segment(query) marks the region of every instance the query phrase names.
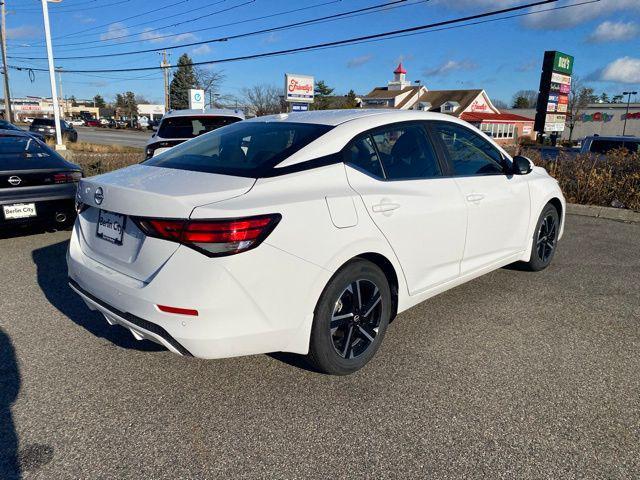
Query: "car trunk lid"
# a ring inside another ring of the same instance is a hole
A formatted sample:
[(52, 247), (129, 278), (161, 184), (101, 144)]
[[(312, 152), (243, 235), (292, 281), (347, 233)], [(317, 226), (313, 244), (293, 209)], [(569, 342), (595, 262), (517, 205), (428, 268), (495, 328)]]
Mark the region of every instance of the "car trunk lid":
[[(82, 180), (78, 190), (78, 200), (87, 206), (79, 216), (81, 243), (84, 252), (93, 259), (121, 273), (142, 281), (148, 281), (179, 247), (177, 243), (146, 236), (134, 222), (135, 217), (174, 219), (189, 218), (194, 208), (201, 205), (222, 201), (247, 193), (254, 185), (256, 179), (141, 165), (136, 165), (118, 171)], [(104, 234), (105, 222), (123, 223), (122, 233), (115, 240)], [(102, 223), (99, 232), (99, 219)]]

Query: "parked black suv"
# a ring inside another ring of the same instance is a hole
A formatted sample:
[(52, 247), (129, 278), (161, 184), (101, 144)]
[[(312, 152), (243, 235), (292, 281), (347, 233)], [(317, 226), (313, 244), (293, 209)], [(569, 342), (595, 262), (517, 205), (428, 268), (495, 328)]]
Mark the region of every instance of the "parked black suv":
[[(30, 126), (29, 131), (41, 134), (46, 138), (55, 138), (56, 134), (55, 127), (55, 120), (46, 118), (35, 118)], [(63, 139), (73, 142), (77, 142), (78, 138), (78, 133), (70, 123), (60, 119), (61, 131)]]

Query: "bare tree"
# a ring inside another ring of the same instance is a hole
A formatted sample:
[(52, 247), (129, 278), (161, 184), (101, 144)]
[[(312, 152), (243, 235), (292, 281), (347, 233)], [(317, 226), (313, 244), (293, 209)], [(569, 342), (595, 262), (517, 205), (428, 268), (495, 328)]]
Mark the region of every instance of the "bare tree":
[(263, 84), (243, 89), (243, 94), (245, 98), (245, 102), (251, 113), (256, 116), (260, 116), (278, 113), (282, 112), (281, 95), (282, 89), (272, 85)]
[(568, 141), (572, 140), (573, 131), (580, 115), (587, 107), (593, 98), (593, 88), (585, 87), (582, 81), (579, 77), (575, 76), (572, 79), (571, 89), (569, 95), (567, 110), (567, 121), (569, 128), (569, 136)]
[(218, 93), (221, 85), (225, 78), (224, 72), (195, 66), (194, 71), (198, 87), (204, 90), (205, 94), (205, 98), (209, 100), (209, 106), (213, 109), (215, 102), (215, 97), (219, 97)]
[(512, 103), (514, 108), (535, 108), (537, 102), (538, 92), (533, 90), (520, 90), (514, 94)]

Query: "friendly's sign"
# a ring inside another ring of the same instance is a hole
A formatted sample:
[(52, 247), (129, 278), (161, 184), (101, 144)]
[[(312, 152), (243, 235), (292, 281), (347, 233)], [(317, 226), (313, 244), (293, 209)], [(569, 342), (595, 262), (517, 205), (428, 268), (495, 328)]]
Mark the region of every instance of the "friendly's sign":
[(314, 77), (310, 76), (285, 73), (285, 83), (284, 87), (285, 99), (287, 102), (306, 103), (313, 103), (314, 99)]
[(189, 89), (189, 108), (194, 109), (205, 110), (205, 97), (204, 90), (198, 89)]

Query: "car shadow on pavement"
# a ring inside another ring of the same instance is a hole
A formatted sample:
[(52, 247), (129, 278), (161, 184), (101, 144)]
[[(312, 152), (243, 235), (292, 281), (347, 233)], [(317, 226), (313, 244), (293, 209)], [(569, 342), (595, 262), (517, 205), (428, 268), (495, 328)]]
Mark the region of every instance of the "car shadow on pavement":
[(10, 339), (4, 331), (0, 328), (0, 478), (8, 480), (18, 480), (21, 476), (18, 458), (18, 438), (12, 417), (11, 406), (17, 398), (21, 382), (15, 351)]
[(68, 276), (66, 260), (66, 253), (69, 241), (65, 241), (34, 250), (31, 256), (37, 268), (37, 278), (38, 284), (49, 302), (68, 318), (97, 337), (103, 338), (115, 345), (122, 348), (146, 351), (162, 351), (166, 348), (148, 340), (136, 340), (129, 331), (118, 325), (110, 326), (99, 312), (90, 310), (82, 300), (68, 285)]

